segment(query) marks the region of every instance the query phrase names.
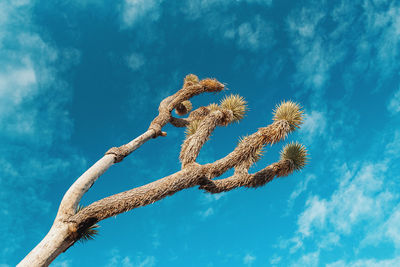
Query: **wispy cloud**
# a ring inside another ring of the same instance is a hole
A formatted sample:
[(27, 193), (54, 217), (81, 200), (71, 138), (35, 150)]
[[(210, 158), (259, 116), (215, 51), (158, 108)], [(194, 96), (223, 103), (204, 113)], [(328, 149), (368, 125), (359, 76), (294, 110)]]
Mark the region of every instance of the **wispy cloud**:
[[(397, 227), (400, 220), (400, 214), (395, 204), (398, 200), (398, 195), (391, 186), (391, 172), (389, 168), (396, 159), (393, 155), (393, 151), (398, 151), (399, 146), (396, 142), (396, 134), (392, 134), (392, 141), (385, 145), (392, 149), (386, 149), (381, 159), (374, 162), (357, 162), (346, 164), (336, 168), (338, 188), (328, 197), (323, 197), (316, 195), (311, 195), (306, 202), (305, 209), (298, 217), (296, 234), (291, 238), (281, 242), (281, 247), (290, 249), (290, 253), (296, 253), (301, 249), (307, 251), (305, 242), (311, 242), (313, 248), (319, 248), (317, 256), (321, 250), (331, 249), (340, 245), (342, 239), (351, 235), (357, 230), (361, 237), (355, 246), (361, 248), (389, 241), (397, 248), (400, 244), (400, 232)], [(358, 226), (364, 225), (360, 234)], [(342, 261), (336, 264), (344, 264)], [(301, 257), (297, 260), (302, 262)]]
[(161, 14), (161, 10), (160, 6), (163, 1), (161, 0), (124, 0), (121, 8), (123, 25), (126, 27), (132, 27), (136, 22), (145, 17), (147, 21), (148, 20), (153, 21), (157, 21)]
[(131, 267), (135, 266), (140, 267), (151, 267), (155, 266), (156, 262), (156, 260), (154, 256), (146, 256), (139, 254), (136, 256), (121, 256), (121, 252), (117, 249), (113, 249), (111, 252), (111, 257), (110, 257), (106, 266), (109, 267)]
[(0, 238), (8, 241), (8, 245), (3, 247), (0, 251), (0, 260), (4, 257), (11, 255), (22, 245), (28, 231), (30, 235), (38, 235), (39, 222), (30, 222), (30, 229), (25, 226), (27, 218), (46, 216), (53, 207), (44, 196), (47, 191), (49, 182), (55, 182), (59, 179), (66, 178), (60, 173), (69, 174), (71, 169), (77, 167), (81, 168), (85, 163), (82, 157), (74, 155), (72, 148), (68, 147), (64, 149), (72, 131), (72, 123), (66, 107), (72, 95), (69, 87), (60, 78), (60, 72), (79, 62), (79, 51), (72, 48), (60, 50), (44, 41), (30, 20), (33, 4), (29, 1), (3, 1), (0, 5), (0, 14), (5, 15), (0, 18), (0, 65), (4, 67), (0, 68), (0, 145), (2, 153), (0, 157), (0, 184), (1, 192), (0, 197), (1, 229)]
[(315, 180), (316, 178), (317, 177), (313, 174), (308, 174), (305, 179), (300, 181), (299, 182), (296, 187), (294, 191), (291, 194), (289, 198), (288, 203), (289, 208), (291, 208), (293, 204), (293, 203), (300, 195), (302, 193), (308, 188), (309, 183)]
[(205, 219), (213, 215), (214, 213), (214, 209), (211, 207), (207, 208), (206, 210), (202, 211), (199, 212), (200, 217), (203, 219)]
[(327, 15), (324, 5), (312, 5), (310, 6), (301, 8), (300, 10), (294, 10), (287, 20), (288, 30), (292, 40), (293, 48), (293, 53), (292, 57), (297, 70), (294, 76), (295, 82), (301, 86), (305, 86), (305, 90), (313, 89), (316, 95), (320, 95), (323, 88), (330, 79), (330, 71), (332, 67), (343, 59), (344, 55), (344, 51), (341, 47), (341, 43), (328, 42), (324, 36), (323, 20)]
[[(361, 74), (364, 81), (372, 83), (378, 88), (400, 70), (399, 66), (396, 62), (400, 55), (398, 47), (400, 43), (399, 16), (400, 10), (399, 5), (392, 1), (381, 1), (377, 3), (373, 1), (360, 1), (353, 2), (341, 1), (332, 7), (328, 7), (327, 2), (316, 4), (312, 1), (298, 9), (294, 10), (287, 23), (293, 46), (292, 59), (296, 66), (296, 72), (294, 76), (295, 83), (303, 87), (305, 92), (312, 90), (317, 98), (324, 93), (326, 87), (332, 80), (332, 75), (335, 67), (338, 63), (347, 62), (342, 76), (337, 78), (345, 85), (346, 90), (353, 91), (357, 84), (353, 83)], [(361, 13), (357, 6), (362, 6)], [(331, 20), (331, 24), (326, 22)]]
[(310, 143), (317, 138), (324, 136), (326, 134), (326, 130), (327, 124), (326, 114), (323, 112), (315, 110), (312, 110), (307, 112), (304, 123), (301, 128), (300, 131), (302, 138), (306, 143)]
[(272, 1), (254, 1), (247, 0), (232, 2), (233, 1), (209, 0), (207, 1), (187, 1), (182, 10), (188, 20), (198, 20), (203, 26), (203, 31), (209, 35), (215, 42), (225, 42), (228, 44), (235, 44), (237, 48), (245, 51), (260, 52), (260, 51), (265, 52), (275, 44), (273, 27), (269, 21), (264, 16), (256, 15), (249, 18), (243, 18), (233, 15), (229, 9), (229, 7), (236, 5), (240, 2), (246, 2), (250, 4), (258, 3), (263, 5), (263, 7), (267, 7), (271, 5)]
[(395, 92), (393, 96), (390, 100), (387, 109), (388, 107), (388, 111), (392, 113), (390, 114), (395, 114), (399, 112), (400, 112), (400, 89), (396, 91)]
[(136, 53), (131, 53), (127, 58), (127, 63), (131, 70), (136, 71), (140, 69), (145, 63), (145, 59), (143, 55)]
[(256, 259), (256, 257), (251, 254), (247, 253), (243, 258), (243, 264), (247, 266), (252, 266), (252, 265)]
[(386, 267), (399, 266), (400, 264), (400, 257), (396, 257), (392, 259), (361, 259), (347, 262), (343, 260), (341, 260), (325, 265), (328, 267), (349, 267), (347, 266), (356, 267)]

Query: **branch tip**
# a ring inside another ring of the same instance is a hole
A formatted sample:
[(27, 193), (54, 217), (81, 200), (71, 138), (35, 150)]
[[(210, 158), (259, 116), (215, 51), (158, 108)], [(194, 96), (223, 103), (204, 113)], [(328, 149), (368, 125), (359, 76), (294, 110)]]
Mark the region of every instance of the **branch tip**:
[(290, 130), (292, 131), (299, 127), (303, 122), (304, 112), (299, 104), (289, 100), (290, 101), (282, 101), (280, 104), (276, 105), (275, 109), (273, 111), (274, 118), (272, 119), (275, 121), (284, 120), (288, 121), (288, 122), (290, 126)]
[(298, 171), (304, 168), (308, 161), (308, 155), (309, 155), (305, 146), (297, 142), (292, 142), (288, 144), (281, 150), (280, 155), (281, 160), (291, 160), (293, 163), (294, 170)]

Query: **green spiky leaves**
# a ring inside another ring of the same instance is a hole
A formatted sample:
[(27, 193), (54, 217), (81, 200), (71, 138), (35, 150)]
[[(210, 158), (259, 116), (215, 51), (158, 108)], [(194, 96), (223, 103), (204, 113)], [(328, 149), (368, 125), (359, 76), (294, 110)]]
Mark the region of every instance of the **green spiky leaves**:
[(99, 226), (98, 224), (94, 224), (86, 229), (85, 230), (80, 236), (79, 238), (79, 242), (83, 242), (82, 243), (87, 241), (92, 240), (97, 236), (99, 231), (98, 230)]
[[(92, 240), (97, 236), (99, 232), (98, 228), (101, 227), (97, 224), (94, 224), (85, 229), (80, 233), (79, 232), (78, 241), (81, 242), (85, 242), (91, 240)], [(85, 207), (82, 205), (78, 204), (77, 208), (76, 209), (76, 213), (77, 213), (83, 209)]]
[(185, 132), (187, 136), (187, 137), (192, 135), (197, 131), (199, 124), (200, 126), (201, 120), (194, 120), (192, 121), (191, 121), (189, 125), (187, 127)]
[(224, 109), (227, 109), (232, 111), (233, 115), (233, 121), (237, 121), (242, 120), (244, 116), (247, 109), (247, 103), (244, 99), (244, 98), (238, 95), (232, 95), (234, 94), (227, 96), (223, 99), (221, 101), (219, 106)]
[(304, 113), (301, 106), (298, 104), (294, 102), (290, 101), (282, 101), (273, 111), (274, 118), (272, 119), (275, 121), (282, 120), (286, 120), (290, 124), (291, 130), (292, 131), (299, 127), (303, 122)]
[(284, 147), (280, 153), (281, 160), (290, 160), (292, 161), (294, 165), (294, 169), (298, 171), (305, 167), (305, 164), (306, 166), (308, 160), (307, 156), (308, 156), (305, 146), (297, 142), (293, 142), (288, 144)]
[(219, 105), (215, 103), (212, 103), (207, 106), (207, 107), (210, 111), (214, 111), (219, 109)]

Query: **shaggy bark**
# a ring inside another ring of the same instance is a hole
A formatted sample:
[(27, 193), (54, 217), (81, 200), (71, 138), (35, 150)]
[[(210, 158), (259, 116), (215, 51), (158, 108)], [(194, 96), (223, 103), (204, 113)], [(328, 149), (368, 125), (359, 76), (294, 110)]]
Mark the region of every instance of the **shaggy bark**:
[[(163, 100), (159, 106), (159, 113), (150, 124), (149, 129), (141, 135), (128, 143), (119, 147), (114, 147), (107, 151), (103, 157), (78, 178), (66, 192), (61, 202), (53, 225), (48, 233), (40, 243), (20, 262), (17, 266), (47, 266), (60, 254), (65, 251), (83, 236), (88, 229), (97, 222), (130, 210), (153, 203), (187, 188), (198, 186), (209, 193), (218, 193), (227, 191), (240, 187), (256, 188), (270, 182), (275, 177), (285, 176), (305, 165), (306, 151), (299, 145), (294, 149), (288, 150), (279, 161), (253, 174), (247, 173), (250, 166), (257, 160), (259, 151), (267, 144), (273, 144), (283, 139), (295, 128), (290, 117), (282, 114), (270, 125), (243, 139), (234, 150), (225, 157), (212, 163), (201, 165), (195, 162), (201, 149), (217, 126), (224, 126), (243, 117), (245, 107), (243, 98), (232, 96), (226, 99), (220, 106), (213, 104), (207, 107), (201, 107), (191, 112), (187, 118), (175, 118), (170, 113), (175, 109), (180, 116), (191, 111), (192, 106), (188, 99), (203, 92), (220, 92), (225, 86), (214, 79), (198, 80), (196, 75), (188, 75), (185, 79), (183, 88)], [(180, 157), (182, 164), (182, 169), (176, 173), (142, 186), (104, 198), (93, 203), (77, 212), (77, 207), (83, 196), (106, 170), (115, 163), (119, 162), (150, 139), (167, 135), (161, 130), (168, 122), (177, 127), (191, 127), (192, 132), (188, 134), (182, 145)], [(231, 168), (235, 168), (234, 175), (225, 179), (211, 180), (221, 175)], [(297, 105), (293, 110), (298, 116), (299, 110)], [(298, 154), (297, 149), (304, 154)]]

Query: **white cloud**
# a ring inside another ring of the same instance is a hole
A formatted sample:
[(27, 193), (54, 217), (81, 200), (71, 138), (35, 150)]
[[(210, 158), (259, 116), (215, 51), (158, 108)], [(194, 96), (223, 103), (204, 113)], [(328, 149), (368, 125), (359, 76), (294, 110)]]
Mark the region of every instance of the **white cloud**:
[(141, 267), (151, 267), (155, 266), (156, 262), (156, 258), (153, 256), (145, 256), (139, 253), (137, 256), (121, 256), (121, 252), (117, 249), (113, 249), (111, 252), (111, 257), (110, 257), (106, 266), (109, 267), (134, 267), (132, 266)]
[(150, 267), (155, 266), (156, 260), (154, 256), (148, 256), (141, 259), (141, 261), (135, 266), (142, 267)]
[(301, 180), (300, 180), (295, 189), (291, 194), (288, 200), (288, 204), (289, 208), (293, 205), (293, 203), (300, 195), (302, 193), (306, 190), (310, 182), (315, 180), (316, 178), (317, 177), (313, 174), (310, 174), (306, 176), (305, 179)]
[(275, 255), (270, 259), (270, 264), (273, 265), (279, 264), (281, 262), (282, 258), (282, 257)]
[(266, 23), (260, 16), (255, 16), (254, 20), (240, 24), (237, 29), (230, 29), (231, 35), (228, 37), (235, 40), (240, 48), (247, 49), (254, 51), (256, 51), (262, 48), (266, 48), (271, 46), (274, 42), (273, 37), (272, 39), (273, 34), (273, 30), (271, 26)]
[[(32, 7), (31, 1), (1, 1), (0, 6), (0, 14), (5, 15), (0, 18), (0, 91), (0, 146), (3, 152), (0, 158), (0, 213), (8, 216), (2, 216), (0, 239), (9, 241), (7, 245), (0, 250), (0, 262), (4, 258), (9, 258), (24, 242), (28, 231), (30, 238), (37, 240), (43, 233), (43, 224), (30, 220), (35, 217), (49, 218), (49, 223), (52, 217), (48, 215), (53, 206), (44, 196), (48, 189), (48, 182), (50, 178), (54, 182), (65, 177), (61, 173), (68, 175), (70, 169), (81, 168), (85, 164), (84, 159), (79, 156), (74, 156), (73, 149), (67, 145), (72, 129), (72, 121), (67, 111), (66, 106), (71, 96), (70, 89), (60, 77), (60, 72), (79, 62), (79, 51), (72, 49), (59, 50), (43, 40), (40, 34), (30, 20)], [(59, 146), (56, 148), (52, 147), (56, 141)], [(26, 227), (28, 220), (30, 227)]]
[(321, 200), (316, 196), (315, 196), (307, 201), (305, 211), (300, 215), (298, 221), (299, 231), (302, 235), (307, 236), (312, 235), (312, 228), (320, 228), (324, 227), (326, 219), (327, 211), (327, 204), (325, 200)]
[(127, 63), (131, 70), (136, 71), (140, 69), (145, 63), (145, 59), (143, 55), (137, 53), (133, 53), (127, 57)]
[(347, 262), (343, 260), (340, 260), (326, 265), (326, 267), (387, 267), (400, 266), (400, 257), (396, 257), (392, 259), (379, 259), (381, 260), (375, 259), (360, 259), (355, 261)]
[(52, 263), (52, 266), (57, 267), (67, 267), (72, 266), (71, 263), (71, 261), (69, 260), (64, 260), (60, 261), (56, 261)]
[[(347, 163), (333, 169), (333, 173), (337, 174), (338, 187), (326, 199), (316, 195), (311, 195), (307, 201), (304, 210), (298, 217), (296, 233), (289, 239), (280, 241), (280, 248), (285, 249), (289, 248), (290, 253), (298, 252), (300, 248), (307, 252), (306, 239), (308, 246), (322, 250), (329, 250), (342, 245), (341, 240), (354, 234), (357, 230), (357, 242), (352, 246), (359, 249), (368, 246), (376, 246), (382, 242), (392, 244), (397, 250), (400, 246), (400, 205), (395, 206), (399, 196), (396, 192), (390, 179), (392, 165), (396, 158), (392, 156), (399, 147), (396, 143), (398, 138), (397, 132), (395, 130), (390, 142), (385, 145), (392, 149), (384, 149), (381, 157), (376, 162), (355, 162), (349, 167)], [(336, 262), (331, 266), (362, 266), (360, 262), (376, 266), (373, 259), (350, 263), (340, 261)], [(318, 254), (306, 254), (310, 257)], [(379, 263), (385, 264), (385, 260)], [(299, 258), (300, 263), (304, 260)]]
[(388, 220), (386, 221), (384, 225), (385, 233), (386, 238), (392, 241), (394, 244), (396, 248), (400, 248), (400, 206), (398, 206), (395, 210), (390, 216)]
[(386, 143), (385, 148), (385, 156), (394, 159), (400, 157), (400, 130), (397, 130), (393, 132), (395, 133), (390, 134), (390, 136), (392, 140), (391, 142)]
[[(182, 6), (182, 11), (188, 20), (197, 20), (201, 22), (204, 30), (213, 40), (222, 42), (233, 43), (240, 49), (254, 52), (265, 51), (275, 44), (273, 27), (263, 16), (255, 15), (250, 19), (243, 19), (231, 13), (232, 11), (228, 10), (232, 5), (237, 4), (238, 1), (215, 0), (208, 0), (204, 1), (187, 1), (185, 5)], [(271, 1), (244, 0), (243, 2), (254, 3), (260, 3), (269, 6)]]
[(379, 5), (364, 0), (363, 7), (365, 12), (366, 22), (366, 38), (379, 35), (379, 38), (375, 37), (373, 42), (368, 42), (369, 45), (377, 51), (376, 59), (372, 59), (378, 64), (376, 66), (382, 76), (379, 78), (385, 79), (391, 75), (397, 70), (399, 70), (398, 65), (394, 59), (398, 59), (400, 54), (398, 49), (400, 42), (400, 7), (396, 6), (396, 2), (391, 2), (388, 8), (384, 7), (388, 4)]
[[(294, 10), (287, 23), (293, 47), (292, 60), (296, 64), (295, 82), (304, 88), (303, 92), (311, 89), (318, 98), (324, 91), (325, 86), (331, 82), (332, 70), (337, 64), (346, 60), (347, 64), (343, 68), (341, 80), (346, 90), (352, 91), (358, 86), (353, 82), (362, 75), (364, 82), (373, 82), (378, 89), (386, 81), (398, 73), (400, 69), (397, 63), (400, 56), (399, 50), (400, 38), (400, 8), (395, 1), (376, 4), (370, 1), (359, 0), (361, 1), (340, 1), (332, 7), (327, 5), (325, 1), (316, 5), (317, 1), (310, 1), (308, 5), (303, 5), (300, 9)], [(325, 23), (331, 19), (331, 23)], [(359, 6), (363, 6), (360, 11)]]
[(292, 264), (290, 265), (293, 267), (297, 267), (305, 266), (309, 267), (318, 266), (319, 260), (319, 256), (320, 252), (318, 251), (310, 253), (309, 253), (302, 256), (301, 257), (300, 259)]
[(375, 246), (382, 242), (389, 242), (393, 243), (396, 249), (400, 249), (400, 205), (398, 205), (392, 209), (390, 214), (386, 220), (382, 222), (378, 228), (373, 231), (369, 232), (366, 236), (361, 242), (361, 246), (364, 247), (371, 245)]
[(206, 194), (201, 194), (201, 199), (202, 203), (206, 204), (210, 204), (219, 200), (222, 198), (224, 198), (228, 195), (224, 192), (222, 193), (216, 194), (212, 194), (204, 193)]
[(256, 257), (248, 253), (243, 257), (243, 261), (244, 265), (251, 266), (252, 266), (253, 263), (256, 259)]
[(372, 221), (377, 220), (382, 217), (383, 207), (393, 200), (393, 194), (383, 189), (382, 177), (387, 167), (384, 163), (365, 163), (355, 175), (353, 178), (345, 179), (341, 181), (338, 189), (327, 199), (321, 199), (317, 196), (313, 196), (308, 199), (305, 210), (300, 215), (298, 221), (298, 232), (304, 237), (311, 236), (314, 232), (327, 231), (331, 230), (335, 233), (345, 235), (350, 234), (354, 226), (361, 221)]
[(400, 89), (396, 91), (391, 99), (390, 99), (388, 107), (387, 106), (388, 111), (392, 113), (392, 114), (396, 114), (396, 113), (400, 112)]
[(199, 212), (200, 217), (203, 219), (205, 219), (213, 215), (214, 213), (214, 209), (211, 207), (207, 208), (206, 210)]
[(161, 14), (161, 10), (160, 6), (163, 0), (125, 0), (122, 6), (122, 19), (125, 27), (129, 27), (133, 26), (136, 22), (143, 18), (152, 21), (157, 21)]
[(316, 139), (314, 138), (322, 136), (325, 134), (326, 128), (326, 116), (323, 112), (315, 110), (310, 111), (312, 112), (307, 112), (304, 123), (301, 127), (300, 132), (302, 135), (302, 137), (306, 139), (308, 144), (309, 143), (313, 143), (311, 141)]
[(257, 4), (267, 6), (267, 7), (273, 5), (273, 0), (238, 0), (234, 1), (226, 0), (200, 0), (198, 1), (187, 1), (182, 7), (182, 11), (186, 14), (189, 19), (197, 19), (205, 15), (205, 14), (209, 14), (216, 10), (220, 12), (224, 12), (228, 9), (233, 5), (237, 5), (238, 3)]
[(300, 10), (295, 10), (289, 17), (287, 21), (290, 36), (294, 47), (293, 52), (293, 59), (297, 70), (294, 76), (296, 83), (307, 86), (305, 89), (312, 89), (319, 93), (319, 89), (323, 88), (330, 78), (330, 69), (344, 57), (342, 50), (338, 49), (337, 45), (326, 41), (322, 36), (321, 22), (327, 15), (323, 5), (313, 5), (309, 7), (304, 7)]

